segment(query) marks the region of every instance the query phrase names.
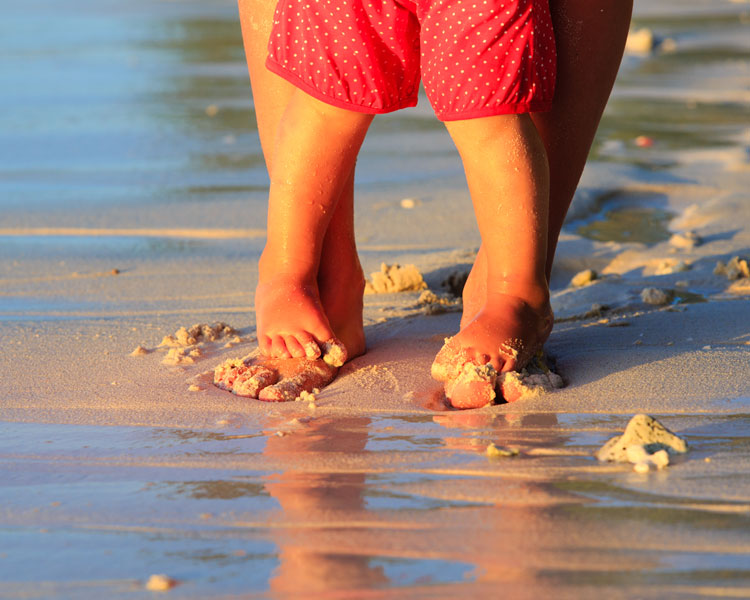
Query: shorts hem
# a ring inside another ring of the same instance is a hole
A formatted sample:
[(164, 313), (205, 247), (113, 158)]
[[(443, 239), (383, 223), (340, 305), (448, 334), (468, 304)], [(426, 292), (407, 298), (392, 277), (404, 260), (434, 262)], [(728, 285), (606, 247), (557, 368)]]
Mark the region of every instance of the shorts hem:
[(506, 104), (461, 112), (457, 113), (436, 113), (436, 117), (441, 121), (448, 121), (465, 120), (509, 114), (520, 114), (536, 112), (545, 112), (550, 110), (552, 106), (552, 100), (539, 100), (530, 102), (513, 104)]
[(358, 104), (345, 100), (330, 96), (320, 90), (302, 79), (274, 60), (269, 56), (266, 60), (265, 64), (266, 68), (309, 95), (327, 104), (355, 112), (369, 114), (384, 114), (396, 111), (405, 108), (417, 106), (418, 95), (405, 99), (396, 105), (381, 107), (374, 107)]

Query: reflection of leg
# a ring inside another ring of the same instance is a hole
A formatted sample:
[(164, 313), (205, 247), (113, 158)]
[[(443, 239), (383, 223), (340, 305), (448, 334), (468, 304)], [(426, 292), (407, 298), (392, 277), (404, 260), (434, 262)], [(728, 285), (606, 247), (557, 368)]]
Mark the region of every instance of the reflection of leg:
[(613, 85), (621, 59), (628, 30), (633, 0), (606, 0), (594, 3), (589, 0), (557, 0), (550, 3), (557, 45), (557, 84), (552, 109), (544, 113), (537, 113), (532, 116), (546, 146), (550, 168), (550, 207), (549, 214), (547, 272), (549, 278), (560, 231), (579, 180), (600, 119)]
[[(433, 369), (434, 376), (447, 380), (451, 388), (449, 395), (454, 404), (466, 407), (486, 402), (487, 398), (472, 395), (481, 393), (473, 383), (465, 390), (455, 387), (456, 374), (466, 362), (477, 365), (489, 363), (499, 372), (522, 368), (549, 333), (551, 314), (544, 266), (546, 257), (548, 182), (547, 162), (544, 147), (529, 115), (506, 115), (466, 121), (447, 122), (447, 126), (462, 158), (486, 257), (485, 299), (477, 313), (439, 354)], [(464, 392), (473, 397), (457, 400)]]
[[(293, 526), (271, 528), (279, 549), (279, 566), (269, 583), (273, 591), (300, 595), (304, 597), (346, 590), (351, 594), (388, 583), (381, 567), (371, 565), (368, 557), (362, 553), (362, 548), (372, 548), (379, 542), (370, 529), (358, 527), (354, 529), (345, 527), (348, 521), (358, 523), (368, 519), (363, 494), (367, 478), (363, 472), (343, 473), (311, 472), (286, 470), (268, 477), (265, 489), (283, 509), (282, 522)], [(311, 420), (305, 430), (280, 437), (270, 435), (263, 455), (290, 463), (294, 463), (319, 453), (330, 453), (332, 449), (347, 456), (358, 455), (364, 451), (368, 438), (369, 420), (361, 417)]]

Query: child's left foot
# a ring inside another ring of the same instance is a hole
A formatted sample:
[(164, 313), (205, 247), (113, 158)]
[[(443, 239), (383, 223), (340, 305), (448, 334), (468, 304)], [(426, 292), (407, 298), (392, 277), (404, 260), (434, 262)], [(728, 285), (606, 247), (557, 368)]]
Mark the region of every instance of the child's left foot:
[(336, 376), (338, 369), (320, 360), (292, 359), (277, 359), (260, 357), (252, 355), (244, 359), (231, 359), (216, 367), (214, 374), (214, 385), (240, 396), (248, 397), (270, 402), (293, 401), (303, 396), (303, 392), (312, 392), (330, 383)]
[(522, 369), (542, 346), (551, 331), (553, 321), (551, 308), (545, 293), (540, 294), (540, 300), (533, 304), (513, 295), (490, 293), (483, 307), (470, 322), (466, 324), (457, 335), (449, 339), (438, 354), (432, 366), (432, 377), (445, 383), (446, 395), (455, 408), (476, 408), (490, 403), (495, 397), (495, 379), (499, 373)]

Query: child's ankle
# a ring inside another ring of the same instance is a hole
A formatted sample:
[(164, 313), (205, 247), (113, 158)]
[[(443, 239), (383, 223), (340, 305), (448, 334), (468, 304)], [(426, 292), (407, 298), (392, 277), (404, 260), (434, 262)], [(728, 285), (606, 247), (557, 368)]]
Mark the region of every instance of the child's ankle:
[(314, 261), (305, 259), (293, 258), (285, 256), (281, 253), (276, 253), (265, 249), (259, 260), (259, 281), (264, 282), (280, 279), (294, 281), (298, 283), (309, 284), (316, 283), (318, 271), (318, 266)]
[(488, 297), (493, 296), (507, 296), (516, 298), (523, 301), (535, 310), (547, 310), (550, 298), (548, 285), (545, 277), (530, 279), (518, 279), (508, 278), (496, 280), (489, 282), (487, 291)]

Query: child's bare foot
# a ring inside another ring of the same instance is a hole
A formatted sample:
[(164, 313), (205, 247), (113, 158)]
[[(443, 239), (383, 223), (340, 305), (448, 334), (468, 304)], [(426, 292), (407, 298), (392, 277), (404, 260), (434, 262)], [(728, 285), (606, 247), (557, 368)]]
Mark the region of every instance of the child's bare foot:
[(345, 362), (365, 352), (365, 343), (362, 316), (363, 305), (364, 277), (355, 248), (327, 241), (316, 279), (274, 272), (269, 260), (263, 261), (259, 284), (256, 290), (256, 315), (259, 346), (265, 357), (286, 359), (295, 358), (314, 360), (320, 358), (333, 366), (340, 366)]
[(254, 398), (271, 402), (292, 401), (302, 396), (304, 391), (309, 393), (330, 383), (336, 376), (338, 369), (321, 360), (293, 359), (278, 359), (263, 357), (257, 351), (244, 359), (231, 359), (216, 367), (214, 374), (214, 385), (240, 396)]
[(477, 314), (452, 338), (448, 339), (432, 364), (432, 377), (445, 383), (446, 395), (455, 408), (473, 408), (486, 405), (496, 398), (495, 385), (498, 374), (523, 368), (547, 339), (552, 327), (552, 313), (545, 289), (540, 289), (535, 298), (529, 297), (528, 301), (510, 294), (487, 292), (486, 302)]
[(256, 292), (256, 308), (258, 323), (259, 351), (243, 360), (227, 361), (215, 370), (215, 385), (239, 395), (267, 401), (290, 401), (316, 388), (321, 388), (331, 383), (338, 373), (338, 368), (348, 360), (364, 353), (365, 345), (362, 316), (364, 277), (354, 248), (327, 247), (316, 283), (305, 283), (300, 278), (276, 276), (262, 282)]
[[(335, 335), (324, 312), (317, 287), (317, 282), (307, 282), (297, 277), (280, 274), (267, 279), (262, 279), (256, 289), (256, 315), (259, 347), (264, 356), (278, 359), (301, 358), (316, 360), (323, 357), (323, 345), (330, 341), (335, 341)], [(340, 365), (347, 360), (345, 354)], [(342, 343), (337, 343), (340, 347), (345, 348)]]

